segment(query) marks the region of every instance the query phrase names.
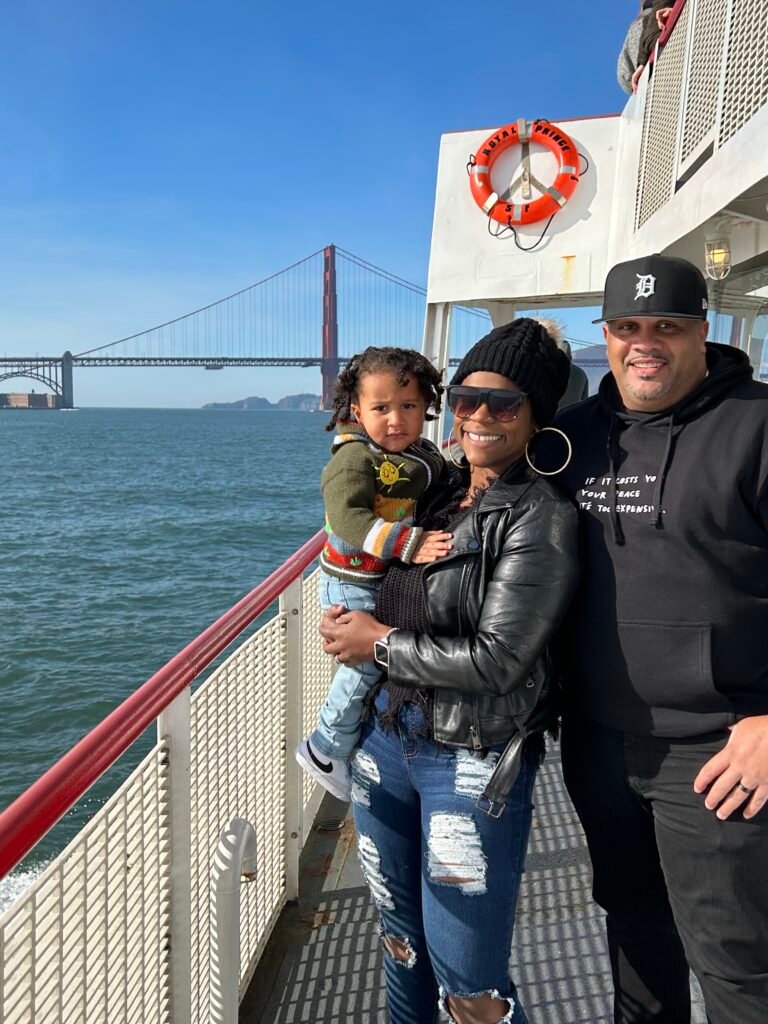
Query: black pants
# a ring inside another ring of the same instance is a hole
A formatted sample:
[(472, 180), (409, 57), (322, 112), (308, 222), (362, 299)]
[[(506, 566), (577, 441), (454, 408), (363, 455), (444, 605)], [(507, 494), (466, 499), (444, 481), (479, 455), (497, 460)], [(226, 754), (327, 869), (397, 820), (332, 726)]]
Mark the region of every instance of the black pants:
[(586, 834), (593, 867), (593, 896), (607, 912), (607, 934), (615, 989), (614, 1024), (687, 1024), (690, 1020), (689, 963), (703, 989), (708, 1017), (712, 1024), (768, 1024), (768, 809), (747, 822), (739, 813), (721, 822), (693, 790), (693, 780), (703, 764), (726, 743), (727, 735), (711, 735), (689, 740), (668, 740), (619, 732), (573, 718), (563, 725), (562, 757), (565, 782)]

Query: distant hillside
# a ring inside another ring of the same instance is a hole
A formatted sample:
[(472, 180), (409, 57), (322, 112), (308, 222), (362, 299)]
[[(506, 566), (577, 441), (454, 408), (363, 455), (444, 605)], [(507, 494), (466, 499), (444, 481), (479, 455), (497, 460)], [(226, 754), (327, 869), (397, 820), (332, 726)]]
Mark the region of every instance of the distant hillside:
[(321, 396), (314, 394), (305, 393), (294, 395), (286, 396), (278, 400), (275, 408), (284, 409), (306, 411), (313, 411), (318, 410), (320, 406)]
[(216, 410), (235, 410), (252, 411), (275, 410), (302, 411), (315, 411), (319, 409), (320, 403), (320, 395), (305, 393), (286, 396), (273, 403), (263, 397), (255, 396), (228, 403), (222, 402), (207, 403), (201, 408)]

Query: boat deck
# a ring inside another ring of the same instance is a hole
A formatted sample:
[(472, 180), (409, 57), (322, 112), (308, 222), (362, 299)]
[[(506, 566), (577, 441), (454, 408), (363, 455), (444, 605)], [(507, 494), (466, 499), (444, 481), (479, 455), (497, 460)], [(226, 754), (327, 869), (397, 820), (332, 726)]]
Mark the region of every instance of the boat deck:
[[(240, 1024), (340, 1024), (353, 1021), (362, 1024), (387, 1024), (382, 978), (382, 955), (376, 916), (357, 859), (351, 814), (347, 806), (327, 795), (301, 860), (301, 900), (284, 911), (241, 1006)], [(515, 934), (514, 975), (531, 1024), (607, 1024), (612, 1020), (610, 972), (604, 935), (603, 914), (591, 901), (589, 858), (581, 831), (562, 782), (559, 760), (553, 752), (539, 774), (534, 795), (536, 806), (526, 869), (521, 890)], [(692, 1024), (705, 1024), (706, 1019), (700, 994), (694, 982)], [(341, 823), (341, 827), (325, 832), (323, 826)]]

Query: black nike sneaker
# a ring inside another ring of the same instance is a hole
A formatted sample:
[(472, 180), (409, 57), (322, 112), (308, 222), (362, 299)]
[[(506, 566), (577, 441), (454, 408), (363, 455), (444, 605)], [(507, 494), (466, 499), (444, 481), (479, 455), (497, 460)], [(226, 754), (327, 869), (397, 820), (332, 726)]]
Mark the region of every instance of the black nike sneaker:
[(338, 759), (327, 757), (311, 747), (309, 737), (300, 742), (295, 751), (295, 756), (298, 763), (311, 777), (336, 798), (348, 802), (351, 794), (351, 781), (348, 763)]

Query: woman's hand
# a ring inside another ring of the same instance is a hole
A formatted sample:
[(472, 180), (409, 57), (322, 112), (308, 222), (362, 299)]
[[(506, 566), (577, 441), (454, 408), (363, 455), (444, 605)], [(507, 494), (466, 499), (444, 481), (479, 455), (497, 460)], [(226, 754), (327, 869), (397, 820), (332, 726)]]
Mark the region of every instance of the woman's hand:
[(389, 627), (381, 623), (372, 615), (366, 612), (358, 611), (349, 612), (343, 606), (335, 605), (325, 612), (320, 627), (320, 632), (323, 638), (323, 648), (326, 653), (335, 656), (336, 661), (341, 664), (354, 666), (373, 659), (373, 643), (387, 634)]

